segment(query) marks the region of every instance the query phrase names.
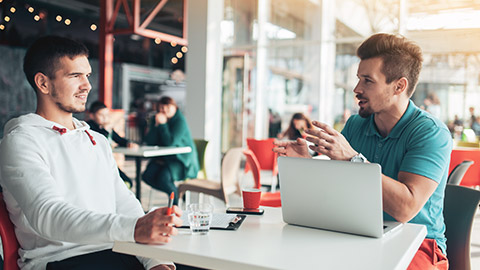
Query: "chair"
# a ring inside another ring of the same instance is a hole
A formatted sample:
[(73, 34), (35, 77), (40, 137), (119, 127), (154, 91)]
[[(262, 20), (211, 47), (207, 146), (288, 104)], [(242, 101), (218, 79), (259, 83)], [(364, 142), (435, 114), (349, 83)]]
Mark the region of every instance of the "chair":
[[(275, 190), (277, 183), (278, 168), (277, 161), (277, 154), (272, 151), (274, 147), (273, 143), (275, 139), (271, 138), (263, 140), (256, 140), (251, 138), (247, 138), (247, 145), (249, 149), (253, 152), (258, 161), (259, 167), (261, 174), (267, 175), (270, 174), (271, 182), (264, 181), (265, 177), (262, 178), (261, 185), (270, 185), (272, 191), (276, 191)], [(247, 162), (247, 166), (245, 166), (245, 172), (249, 172), (250, 168)]]
[(208, 179), (205, 166), (205, 156), (206, 148), (208, 144), (208, 141), (203, 139), (194, 139), (194, 141), (197, 151), (198, 158), (200, 169), (199, 173), (202, 172), (202, 177), (197, 177), (200, 178)]
[(447, 239), (447, 257), (449, 261), (450, 269), (460, 269), (469, 270), (471, 269), (470, 258), (470, 240), (474, 217), (480, 201), (480, 191), (465, 187), (447, 184), (445, 192), (444, 209), (444, 217), (446, 226), (446, 230), (445, 234)]
[(3, 249), (3, 270), (18, 270), (19, 268), (17, 262), (19, 258), (18, 250), (19, 246), (14, 230), (14, 226), (11, 221), (3, 198), (3, 193), (0, 193), (0, 231), (1, 241)]
[(453, 169), (450, 173), (448, 177), (447, 182), (449, 184), (455, 185), (459, 185), (465, 174), (469, 168), (474, 162), (469, 160), (464, 160)]
[(235, 193), (240, 195), (240, 189), (238, 181), (238, 171), (239, 171), (242, 158), (242, 148), (233, 148), (227, 151), (222, 161), (221, 170), (221, 177), (220, 181), (221, 182), (203, 179), (195, 179), (187, 180), (178, 186), (179, 198), (182, 198), (186, 191), (190, 191), (207, 194), (208, 195), (213, 196), (223, 201), (228, 205), (228, 195)]
[(453, 170), (457, 165), (466, 160), (470, 160), (475, 162), (466, 172), (462, 179), (460, 186), (473, 187), (480, 186), (480, 149), (469, 148), (454, 148), (451, 154), (451, 158), (449, 168), (449, 172), (453, 171)]
[[(255, 184), (255, 188), (260, 189), (261, 185), (260, 177), (261, 179), (260, 167), (259, 163), (254, 153), (249, 149), (244, 149), (243, 152), (246, 157), (246, 162), (250, 167), (252, 171), (254, 179)], [(260, 205), (264, 206), (277, 207), (281, 207), (281, 197), (280, 192), (262, 192), (261, 196)]]

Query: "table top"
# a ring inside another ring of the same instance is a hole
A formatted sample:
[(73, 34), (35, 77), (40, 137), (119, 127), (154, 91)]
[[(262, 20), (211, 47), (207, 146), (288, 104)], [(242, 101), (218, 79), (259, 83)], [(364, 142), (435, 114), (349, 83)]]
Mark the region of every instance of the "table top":
[(179, 235), (175, 236), (171, 243), (164, 245), (146, 245), (128, 242), (115, 242), (113, 251), (146, 257), (173, 261), (178, 263), (211, 269), (363, 269), (406, 269), (426, 235), (426, 229), (424, 225), (406, 224), (398, 231), (387, 235), (380, 239), (289, 225), (283, 222), (280, 208), (271, 208), (265, 207), (265, 214), (261, 216), (249, 215), (237, 231), (231, 231), (211, 230), (208, 235), (191, 235), (188, 229), (181, 229)]
[(131, 157), (153, 157), (169, 155), (189, 153), (193, 150), (189, 147), (171, 147), (149, 146), (141, 146), (137, 148), (117, 147), (112, 150), (115, 153), (121, 153)]

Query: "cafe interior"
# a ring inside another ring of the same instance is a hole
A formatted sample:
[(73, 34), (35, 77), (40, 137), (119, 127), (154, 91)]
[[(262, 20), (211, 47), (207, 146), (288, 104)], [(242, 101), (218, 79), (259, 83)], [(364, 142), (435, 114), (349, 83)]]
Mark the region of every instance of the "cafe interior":
[[(137, 145), (145, 145), (146, 130), (151, 118), (156, 112), (156, 103), (163, 95), (173, 98), (184, 115), (196, 147), (200, 169), (197, 182), (180, 183), (178, 187), (184, 206), (194, 200), (209, 200), (215, 207), (242, 206), (241, 189), (247, 186), (262, 189), (261, 207), (280, 208), (281, 187), (278, 183), (277, 156), (271, 151), (274, 139), (282, 139), (294, 116), (301, 114), (309, 119), (323, 122), (341, 131), (348, 117), (358, 113), (358, 102), (353, 91), (358, 80), (356, 73), (360, 61), (356, 55), (356, 49), (366, 38), (375, 33), (401, 34), (422, 47), (424, 60), (418, 84), (411, 99), (416, 105), (432, 114), (449, 128), (453, 145), (449, 169), (449, 184), (478, 190), (480, 185), (480, 29), (480, 0), (439, 1), (431, 0), (127, 0), (0, 0), (0, 140), (4, 135), (3, 127), (8, 120), (35, 111), (36, 97), (22, 72), (23, 58), (27, 49), (37, 38), (47, 35), (57, 35), (77, 40), (88, 48), (92, 73), (89, 79), (92, 87), (86, 106), (87, 112), (73, 114), (78, 120), (90, 120), (88, 109), (95, 100), (101, 100), (110, 110), (110, 128)], [(119, 167), (134, 181), (129, 187), (140, 200), (145, 211), (155, 206), (165, 206), (169, 196), (141, 182), (140, 175), (145, 169), (148, 158), (112, 148)], [(462, 252), (465, 269), (480, 269), (480, 218), (475, 214), (478, 202), (468, 217), (456, 216), (468, 223), (463, 231)], [(166, 247), (165, 252), (183, 264), (210, 269), (278, 269), (274, 263), (263, 266), (235, 263), (214, 256), (202, 258), (199, 254), (175, 254)], [(370, 269), (383, 269), (376, 265)]]

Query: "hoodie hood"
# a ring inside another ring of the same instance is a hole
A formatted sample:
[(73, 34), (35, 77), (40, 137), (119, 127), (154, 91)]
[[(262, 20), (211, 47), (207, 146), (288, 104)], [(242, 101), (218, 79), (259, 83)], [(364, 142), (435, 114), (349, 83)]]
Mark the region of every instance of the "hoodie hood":
[(35, 113), (31, 113), (18, 117), (19, 118), (14, 118), (7, 122), (4, 128), (4, 134), (8, 134), (17, 128), (22, 127), (26, 127), (30, 126), (35, 127), (44, 127), (50, 129), (56, 130), (60, 132), (60, 129), (62, 134), (71, 132), (80, 131), (84, 131), (89, 129), (89, 125), (84, 121), (80, 121), (73, 117), (73, 122), (76, 128), (73, 130), (69, 130), (60, 124), (47, 120), (41, 116)]
[(85, 132), (94, 146), (97, 144), (89, 131), (89, 125), (84, 121), (80, 121), (76, 118), (72, 118), (75, 128), (74, 130), (70, 130), (66, 128), (62, 125), (46, 119), (39, 115), (34, 113), (29, 114), (25, 115), (12, 119), (6, 123), (4, 130), (4, 135), (6, 135), (18, 128), (41, 127), (57, 132), (61, 135), (68, 134), (74, 134), (78, 132)]

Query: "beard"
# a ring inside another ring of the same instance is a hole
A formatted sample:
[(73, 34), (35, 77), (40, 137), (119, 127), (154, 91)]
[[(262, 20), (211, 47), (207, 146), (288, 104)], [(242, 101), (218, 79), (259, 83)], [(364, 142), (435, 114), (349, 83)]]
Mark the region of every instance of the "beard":
[(359, 112), (358, 114), (363, 118), (367, 118), (373, 114), (373, 112), (369, 109), (361, 108), (360, 107)]
[(71, 105), (68, 105), (64, 104), (58, 100), (58, 92), (55, 87), (55, 86), (52, 85), (52, 96), (55, 100), (55, 103), (59, 109), (63, 110), (64, 112), (71, 113), (80, 113), (85, 111), (85, 105), (84, 103), (81, 107), (77, 107), (77, 108)]

